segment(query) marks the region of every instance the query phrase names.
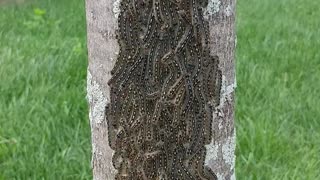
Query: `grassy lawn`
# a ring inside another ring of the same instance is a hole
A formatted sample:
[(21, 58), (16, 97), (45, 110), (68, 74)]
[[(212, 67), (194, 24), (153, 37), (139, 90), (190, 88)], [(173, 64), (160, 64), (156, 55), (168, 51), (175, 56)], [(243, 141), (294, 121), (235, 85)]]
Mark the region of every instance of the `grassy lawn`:
[[(87, 58), (86, 53), (86, 32), (83, 0), (40, 0), (36, 2), (13, 5), (0, 6), (0, 180), (15, 179), (91, 179), (90, 167), (90, 133), (85, 92)], [(239, 0), (237, 10), (237, 32), (238, 36), (237, 51), (237, 79), (238, 83), (236, 120), (237, 132), (237, 179), (284, 179), (311, 180), (320, 179), (320, 54), (319, 50), (320, 46), (320, 3), (314, 0), (249, 0), (243, 1)]]
[(87, 105), (85, 98), (86, 90), (86, 70), (87, 62), (85, 41), (86, 37), (84, 6), (84, 1), (61, 1), (39, 1), (39, 3), (23, 4), (17, 6), (1, 7), (0, 12), (0, 145), (0, 179), (91, 179), (90, 162), (90, 132)]
[(239, 0), (237, 12), (238, 17), (237, 26), (238, 39), (237, 56), (237, 78), (238, 82), (236, 119), (237, 125), (237, 174), (239, 179), (286, 179), (309, 180), (320, 179), (320, 74), (320, 22), (318, 18), (320, 14), (320, 2), (311, 0), (300, 1), (296, 0), (273, 0), (263, 1), (251, 0), (243, 1)]

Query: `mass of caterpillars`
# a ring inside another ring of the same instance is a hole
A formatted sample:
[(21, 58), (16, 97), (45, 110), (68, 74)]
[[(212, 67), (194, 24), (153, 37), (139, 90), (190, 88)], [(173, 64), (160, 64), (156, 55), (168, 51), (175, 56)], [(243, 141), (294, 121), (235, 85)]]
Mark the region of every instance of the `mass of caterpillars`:
[(216, 179), (214, 172), (204, 164), (206, 152), (205, 145), (210, 143), (212, 139), (211, 129), (214, 108), (219, 105), (221, 81), (221, 72), (218, 67), (218, 57), (210, 55), (209, 48), (209, 24), (203, 17), (203, 12), (209, 0), (121, 0), (117, 37), (120, 48), (116, 63), (111, 73), (112, 77), (108, 83), (111, 89), (111, 101), (106, 108), (107, 115), (109, 143), (114, 152), (113, 159), (113, 166), (117, 170), (116, 179), (125, 180), (191, 179), (196, 180), (200, 179), (211, 180)]

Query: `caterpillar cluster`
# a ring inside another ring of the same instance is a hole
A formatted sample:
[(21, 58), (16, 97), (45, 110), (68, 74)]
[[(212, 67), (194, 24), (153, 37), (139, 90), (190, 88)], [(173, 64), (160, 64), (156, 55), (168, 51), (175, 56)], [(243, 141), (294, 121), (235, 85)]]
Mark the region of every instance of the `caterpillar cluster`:
[(213, 171), (204, 165), (206, 152), (205, 145), (210, 143), (212, 139), (211, 128), (213, 117), (213, 109), (219, 105), (221, 82), (221, 72), (218, 67), (219, 61), (216, 56), (211, 56), (209, 50), (209, 23), (203, 19), (203, 9), (207, 6), (208, 0), (122, 0), (118, 20), (117, 40), (120, 48), (116, 63), (111, 73), (112, 77), (108, 83), (111, 89), (111, 100), (107, 107), (108, 134), (110, 147), (115, 151), (113, 158), (113, 165), (118, 171), (115, 179), (123, 180), (186, 179), (196, 180), (201, 179), (212, 180), (217, 178)]

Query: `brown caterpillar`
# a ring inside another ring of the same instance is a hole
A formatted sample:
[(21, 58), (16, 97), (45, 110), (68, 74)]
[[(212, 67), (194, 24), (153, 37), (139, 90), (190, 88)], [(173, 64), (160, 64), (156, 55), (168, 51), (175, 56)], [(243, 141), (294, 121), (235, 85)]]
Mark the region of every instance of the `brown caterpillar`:
[(212, 138), (211, 129), (213, 119), (212, 112), (219, 105), (221, 84), (221, 74), (218, 57), (210, 55), (209, 42), (209, 23), (203, 19), (203, 10), (208, 4), (207, 0), (122, 0), (120, 7), (120, 14), (118, 18), (118, 33), (117, 37), (120, 49), (116, 64), (112, 71), (112, 77), (108, 83), (111, 89), (110, 102), (106, 110), (107, 114), (110, 147), (115, 151), (113, 158), (113, 165), (118, 171), (115, 179), (121, 180), (128, 179), (132, 180), (175, 179), (201, 179), (212, 180), (217, 178), (213, 171), (204, 165), (206, 150), (205, 145), (211, 142)]

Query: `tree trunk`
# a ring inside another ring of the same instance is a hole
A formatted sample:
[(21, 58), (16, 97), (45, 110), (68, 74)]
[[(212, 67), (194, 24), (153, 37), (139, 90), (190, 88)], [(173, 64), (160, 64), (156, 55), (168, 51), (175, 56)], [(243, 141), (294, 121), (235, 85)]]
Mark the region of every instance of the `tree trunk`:
[(235, 179), (235, 153), (234, 104), (234, 90), (236, 86), (234, 57), (235, 43), (235, 0), (204, 0), (200, 1), (188, 0), (183, 1), (155, 0), (120, 0), (86, 0), (86, 4), (89, 64), (87, 79), (87, 96), (90, 108), (89, 115), (92, 133), (92, 159), (93, 177), (98, 180), (113, 179), (167, 179), (174, 177), (181, 179), (193, 178), (198, 179)]

